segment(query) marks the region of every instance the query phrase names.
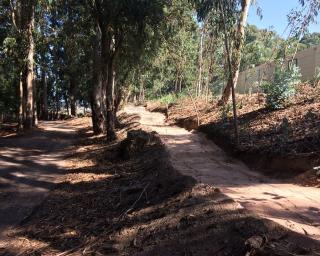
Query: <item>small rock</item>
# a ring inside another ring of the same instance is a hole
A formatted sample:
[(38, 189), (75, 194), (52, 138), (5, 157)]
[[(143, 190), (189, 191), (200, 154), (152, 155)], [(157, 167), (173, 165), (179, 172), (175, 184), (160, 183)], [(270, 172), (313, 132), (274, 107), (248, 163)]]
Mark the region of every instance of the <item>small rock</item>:
[(214, 188), (214, 192), (219, 193), (221, 193), (221, 190), (218, 188)]

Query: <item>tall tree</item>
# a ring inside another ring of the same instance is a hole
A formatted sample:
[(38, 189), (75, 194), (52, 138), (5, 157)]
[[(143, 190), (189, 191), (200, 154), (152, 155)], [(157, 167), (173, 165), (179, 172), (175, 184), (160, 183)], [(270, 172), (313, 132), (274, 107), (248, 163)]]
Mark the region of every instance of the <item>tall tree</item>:
[(237, 22), (237, 30), (235, 34), (235, 38), (232, 40), (233, 42), (232, 52), (231, 65), (232, 70), (228, 70), (230, 71), (232, 75), (228, 80), (227, 84), (224, 90), (221, 98), (221, 102), (222, 104), (226, 104), (230, 98), (232, 91), (236, 87), (240, 70), (241, 58), (242, 50), (244, 45), (245, 33), (245, 28), (247, 21), (248, 14), (251, 1), (252, 0), (241, 0), (240, 16)]

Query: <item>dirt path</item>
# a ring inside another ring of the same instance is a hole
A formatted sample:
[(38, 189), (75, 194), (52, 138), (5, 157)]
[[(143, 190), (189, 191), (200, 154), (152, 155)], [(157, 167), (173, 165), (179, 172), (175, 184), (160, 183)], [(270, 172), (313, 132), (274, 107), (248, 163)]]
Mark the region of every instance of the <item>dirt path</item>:
[(152, 113), (147, 111), (142, 107), (137, 107), (129, 106), (124, 110), (128, 113), (139, 114), (141, 118), (141, 123), (160, 134), (169, 151), (172, 158), (173, 166), (183, 174), (192, 176), (200, 182), (211, 184), (221, 189), (221, 191), (238, 202), (254, 214), (277, 222), (296, 232), (307, 235), (316, 240), (320, 240), (320, 189), (308, 187), (303, 187), (267, 178), (251, 171), (243, 163), (228, 156), (217, 146), (206, 138), (203, 134), (189, 132), (185, 129), (174, 126), (168, 126), (165, 122), (165, 116), (159, 113)]
[(71, 121), (55, 121), (51, 122), (40, 123), (39, 129), (25, 135), (21, 136), (6, 138), (0, 138), (0, 246), (7, 238), (7, 233), (16, 225), (17, 225), (27, 217), (36, 206), (40, 204), (47, 194), (55, 185), (63, 174), (66, 166), (65, 156), (68, 154), (68, 149), (72, 144), (74, 140), (76, 131), (79, 127)]

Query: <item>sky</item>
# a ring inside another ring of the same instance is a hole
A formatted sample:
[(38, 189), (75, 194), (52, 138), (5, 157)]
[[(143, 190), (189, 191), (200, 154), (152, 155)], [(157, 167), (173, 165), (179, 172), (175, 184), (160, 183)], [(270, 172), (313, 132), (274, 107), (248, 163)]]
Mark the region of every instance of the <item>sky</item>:
[[(272, 27), (281, 36), (286, 37), (289, 33), (283, 34), (286, 28), (288, 23), (287, 19), (287, 15), (289, 14), (291, 9), (298, 7), (300, 7), (299, 0), (257, 0), (257, 3), (260, 8), (262, 8), (262, 13), (263, 17), (261, 21), (260, 17), (256, 14), (257, 10), (256, 6), (251, 6), (248, 19), (249, 24), (255, 25), (259, 28), (268, 28)], [(309, 27), (309, 32), (320, 32), (320, 13), (318, 17), (318, 24), (314, 24)]]

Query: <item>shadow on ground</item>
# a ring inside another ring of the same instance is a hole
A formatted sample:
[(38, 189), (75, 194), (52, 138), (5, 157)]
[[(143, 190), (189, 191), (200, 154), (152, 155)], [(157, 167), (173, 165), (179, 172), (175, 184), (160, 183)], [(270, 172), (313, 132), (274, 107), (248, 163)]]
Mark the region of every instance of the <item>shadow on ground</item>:
[[(319, 244), (312, 240), (284, 229), (270, 221), (262, 220), (251, 217), (239, 205), (212, 186), (197, 183), (192, 177), (184, 176), (172, 169), (168, 160), (168, 155), (163, 145), (159, 144), (145, 147), (142, 152), (138, 153), (129, 159), (124, 159), (120, 153), (121, 140), (112, 144), (104, 144), (104, 137), (91, 136), (88, 130), (82, 130), (81, 134), (83, 139), (78, 145), (79, 149), (73, 157), (74, 165), (64, 180), (33, 213), (12, 236), (17, 239), (2, 251), (2, 255), (14, 255), (22, 251), (24, 255), (56, 255), (60, 253), (90, 255), (244, 255), (248, 249), (245, 245), (246, 240), (255, 235), (267, 237), (268, 242), (263, 251), (270, 256), (274, 250), (283, 253), (277, 255), (289, 255), (294, 252), (304, 255), (311, 254), (311, 248), (319, 248)], [(134, 116), (123, 117), (122, 122), (138, 128)], [(123, 132), (128, 128), (125, 124), (119, 133)]]

